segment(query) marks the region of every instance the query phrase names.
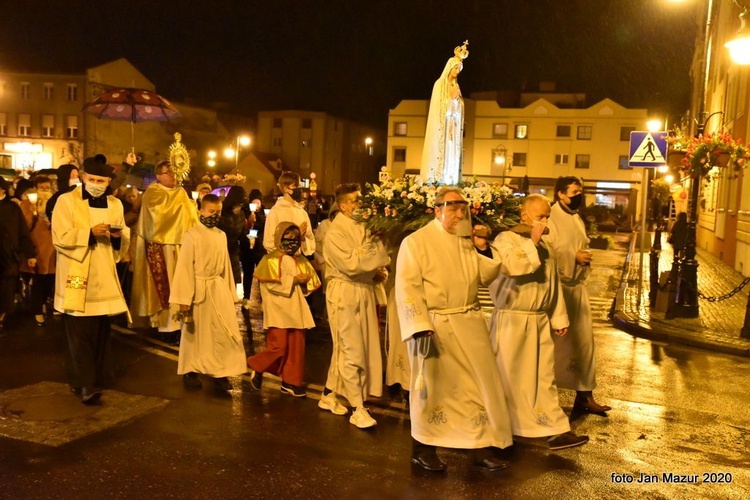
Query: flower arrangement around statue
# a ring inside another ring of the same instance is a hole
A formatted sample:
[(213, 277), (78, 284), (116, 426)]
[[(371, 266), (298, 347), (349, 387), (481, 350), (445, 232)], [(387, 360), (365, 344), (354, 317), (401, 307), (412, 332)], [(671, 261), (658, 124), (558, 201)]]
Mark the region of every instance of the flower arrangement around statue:
[(221, 181), (223, 185), (240, 185), (244, 183), (247, 177), (239, 173), (230, 173), (224, 175)]
[(728, 133), (714, 133), (716, 134), (701, 135), (688, 141), (685, 158), (681, 161), (684, 168), (690, 175), (709, 179), (709, 172), (714, 167), (724, 168), (730, 165), (736, 172), (745, 167), (745, 163), (750, 157), (750, 152), (747, 145), (741, 140), (736, 140)]
[[(385, 234), (385, 238), (391, 241), (397, 241), (404, 234), (421, 228), (434, 219), (435, 196), (442, 185), (424, 182), (416, 177), (393, 178), (384, 174), (379, 185), (366, 184), (361, 201), (361, 208), (357, 218), (365, 223), (372, 232)], [(473, 223), (488, 226), (494, 232), (505, 230), (517, 224), (520, 219), (520, 203), (509, 188), (496, 183), (489, 183), (482, 181), (465, 182), (460, 185), (469, 204)]]

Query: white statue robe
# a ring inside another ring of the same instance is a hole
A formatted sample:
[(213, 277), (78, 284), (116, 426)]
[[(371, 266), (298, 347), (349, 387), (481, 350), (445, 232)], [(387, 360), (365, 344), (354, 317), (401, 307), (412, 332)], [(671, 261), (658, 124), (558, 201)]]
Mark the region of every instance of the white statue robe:
[[(492, 351), (487, 326), (479, 305), (477, 295), (479, 284), (488, 285), (497, 275), (500, 264), (477, 254), (470, 240), (450, 234), (436, 220), (403, 240), (398, 257), (395, 286), (402, 339), (408, 342), (412, 377), (410, 388), (410, 409), (412, 436), (421, 443), (441, 447), (474, 449), (492, 446), (503, 448), (512, 445), (511, 428), (498, 367)], [(434, 332), (432, 336), (415, 339), (413, 334), (428, 330)]]
[(246, 357), (242, 337), (238, 327), (234, 303), (236, 295), (235, 286), (228, 254), (225, 234), (217, 228), (207, 228), (202, 224), (198, 224), (184, 233), (182, 244), (178, 257), (170, 294), (170, 305), (192, 305), (193, 324), (183, 323), (178, 363), (178, 374), (197, 372), (215, 377), (236, 376), (247, 372)]
[[(54, 306), (57, 311), (74, 316), (85, 316), (116, 315), (129, 311), (120, 287), (115, 265), (128, 250), (130, 232), (124, 222), (122, 202), (112, 195), (107, 197), (107, 208), (91, 208), (87, 200), (82, 198), (82, 186), (74, 190), (59, 197), (55, 209), (55, 216), (52, 223), (52, 238), (57, 254), (57, 262), (55, 284)], [(70, 274), (78, 274), (75, 263), (82, 263), (89, 258), (89, 268), (83, 271), (87, 281), (85, 296), (85, 306), (83, 311), (67, 309), (63, 306), (66, 283)], [(89, 246), (91, 227), (102, 223), (122, 226), (120, 249), (116, 250), (112, 247), (110, 238), (105, 236), (97, 237), (97, 245)]]
[(559, 405), (559, 399), (554, 377), (554, 346), (551, 330), (559, 330), (568, 327), (568, 318), (554, 261), (551, 257), (542, 262), (532, 239), (507, 231), (498, 235), (494, 243), (494, 248), (501, 263), (500, 274), (490, 287), (494, 308), (490, 329), (493, 348), (501, 374), (505, 396), (514, 435), (532, 438), (562, 434), (571, 430), (568, 419)]
[(421, 162), (420, 175), (423, 180), (449, 185), (456, 185), (461, 179), (461, 172), (463, 141), (464, 111), (464, 104), (457, 82), (454, 88), (455, 97), (450, 94), (452, 86), (449, 80), (449, 74), (454, 67), (463, 63), (456, 57), (452, 57), (447, 62), (441, 75), (434, 84), (429, 107)]
[(586, 233), (584, 224), (579, 215), (566, 213), (558, 202), (552, 206), (548, 227), (550, 232), (544, 238), (556, 261), (570, 324), (568, 333), (562, 337), (554, 336), (555, 348), (555, 376), (558, 387), (582, 391), (591, 391), (596, 388), (595, 369), (595, 356), (592, 320), (588, 294), (585, 284), (591, 270), (590, 266), (580, 266), (574, 258), (578, 250), (588, 248), (589, 240)]
[(344, 214), (340, 214), (332, 222), (326, 234), (324, 246), (327, 285), (326, 296), (327, 312), (333, 340), (333, 350), (326, 387), (344, 396), (354, 408), (362, 405), (369, 395), (377, 397), (382, 396), (383, 372), (376, 304), (375, 285), (372, 280), (378, 269), (387, 266), (390, 260), (383, 244), (379, 239), (372, 239), (365, 227)]
[(307, 229), (303, 237), (301, 248), (302, 253), (307, 256), (313, 255), (316, 249), (316, 242), (314, 234), (307, 211), (298, 205), (283, 198), (279, 198), (268, 214), (265, 222), (263, 240), (263, 244), (268, 253), (276, 249), (275, 233), (277, 226), (282, 222), (291, 222), (299, 227), (306, 223)]

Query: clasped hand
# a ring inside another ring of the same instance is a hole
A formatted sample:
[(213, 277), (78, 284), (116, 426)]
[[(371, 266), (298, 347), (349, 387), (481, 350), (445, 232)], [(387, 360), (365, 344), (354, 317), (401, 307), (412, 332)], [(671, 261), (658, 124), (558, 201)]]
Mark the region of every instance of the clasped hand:
[(110, 229), (110, 225), (105, 223), (94, 225), (91, 229), (92, 234), (96, 237), (103, 236), (110, 236), (116, 238), (121, 238), (121, 229)]

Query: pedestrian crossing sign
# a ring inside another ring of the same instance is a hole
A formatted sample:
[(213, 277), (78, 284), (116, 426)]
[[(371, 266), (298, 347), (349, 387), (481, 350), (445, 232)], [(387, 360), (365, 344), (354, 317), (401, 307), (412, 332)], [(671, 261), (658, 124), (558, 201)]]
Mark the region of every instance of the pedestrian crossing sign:
[(644, 132), (634, 131), (630, 133), (630, 141), (629, 158), (628, 163), (629, 167), (658, 167), (666, 164), (667, 146), (667, 132), (663, 131), (655, 132)]

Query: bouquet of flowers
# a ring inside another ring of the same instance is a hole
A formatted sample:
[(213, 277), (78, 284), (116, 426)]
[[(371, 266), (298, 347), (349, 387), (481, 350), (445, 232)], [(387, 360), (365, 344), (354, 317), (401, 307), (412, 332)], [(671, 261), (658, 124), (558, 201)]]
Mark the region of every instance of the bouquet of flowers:
[[(378, 185), (366, 184), (358, 219), (365, 222), (367, 227), (374, 233), (385, 233), (387, 239), (395, 241), (404, 233), (420, 229), (434, 219), (435, 197), (441, 186), (412, 177), (400, 178), (384, 177)], [(519, 223), (520, 203), (509, 188), (496, 183), (489, 183), (482, 181), (464, 182), (460, 186), (469, 204), (473, 223), (486, 225), (494, 232), (505, 230)]]
[(723, 134), (718, 133), (714, 134), (702, 135), (692, 139), (687, 146), (686, 155), (682, 163), (691, 176), (697, 176), (708, 178), (708, 173), (714, 166), (721, 167), (731, 165), (736, 172), (744, 167), (745, 162), (750, 156), (747, 145), (741, 140), (734, 140), (730, 133)]
[(244, 183), (247, 177), (239, 173), (230, 173), (224, 175), (222, 179), (222, 183), (226, 185), (240, 185)]

